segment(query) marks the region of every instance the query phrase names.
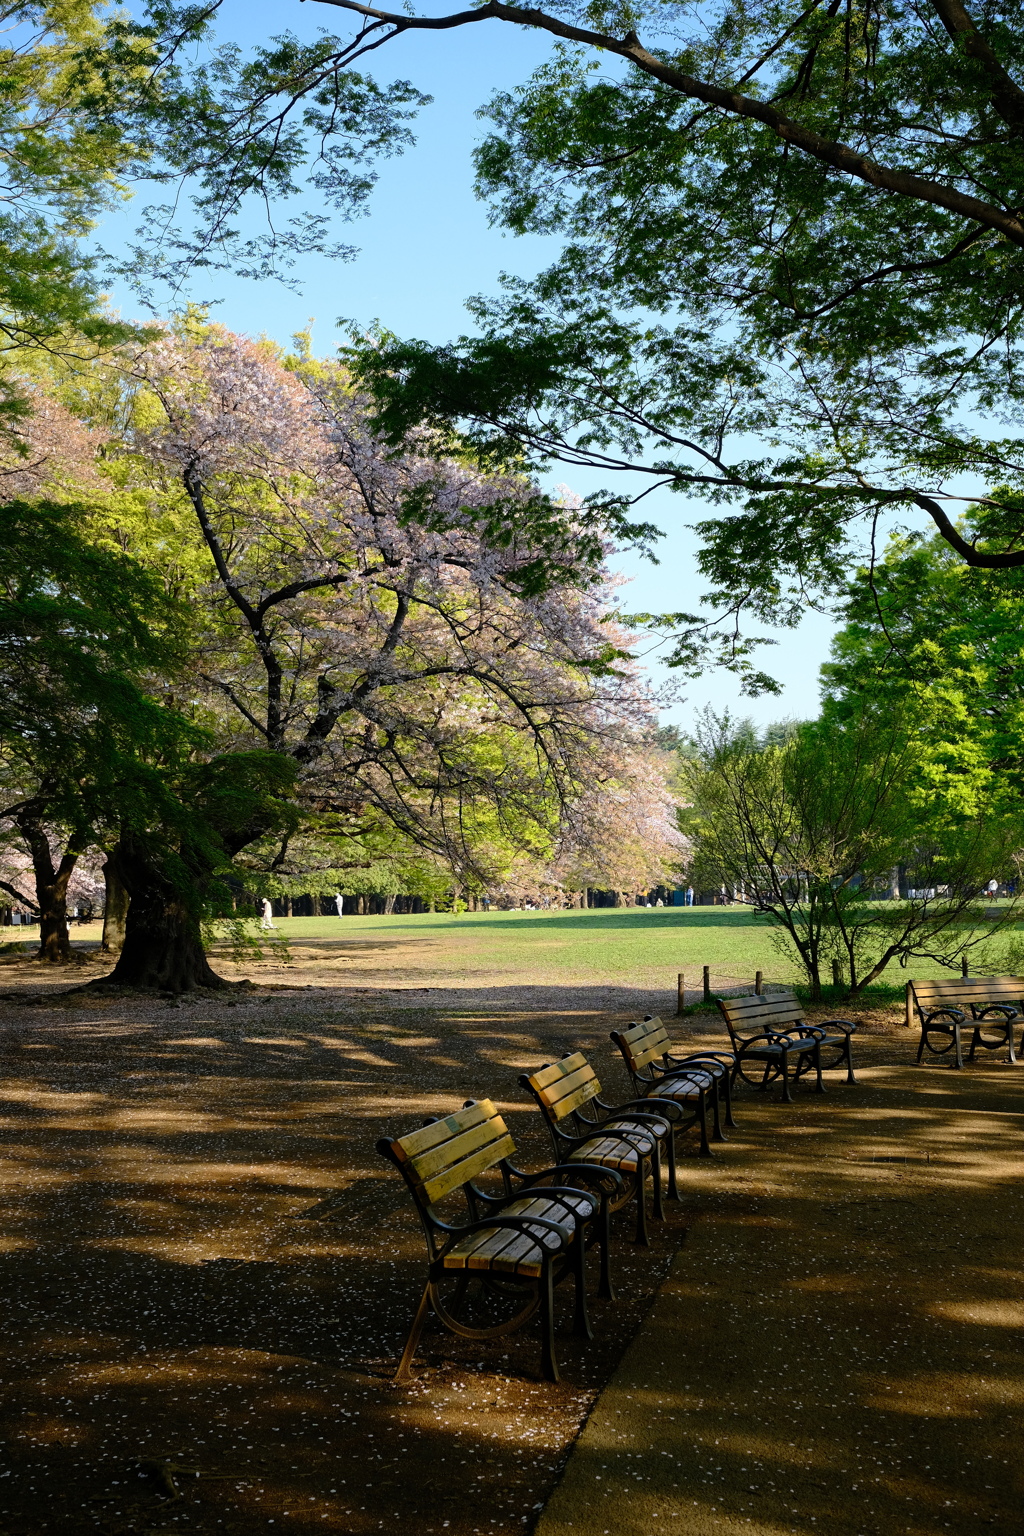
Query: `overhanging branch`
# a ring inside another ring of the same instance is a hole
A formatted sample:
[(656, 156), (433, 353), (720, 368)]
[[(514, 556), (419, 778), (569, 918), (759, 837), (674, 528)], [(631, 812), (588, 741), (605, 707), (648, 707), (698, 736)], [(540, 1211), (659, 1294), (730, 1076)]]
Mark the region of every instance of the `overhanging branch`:
[(548, 32), (554, 36), (615, 54), (682, 95), (735, 116), (762, 123), (780, 139), (834, 169), (878, 189), (943, 208), (984, 227), (1000, 232), (1015, 245), (1024, 247), (1024, 223), (1015, 214), (956, 189), (896, 167), (885, 166), (841, 142), (830, 139), (782, 113), (771, 104), (690, 76), (652, 54), (632, 31), (622, 39), (572, 25), (535, 8), (510, 6), (501, 0), (490, 0), (478, 8), (441, 17), (410, 16), (386, 11), (351, 0), (319, 0), (363, 17), (372, 23), (393, 28), (392, 37), (411, 30), (441, 31), (493, 19)]

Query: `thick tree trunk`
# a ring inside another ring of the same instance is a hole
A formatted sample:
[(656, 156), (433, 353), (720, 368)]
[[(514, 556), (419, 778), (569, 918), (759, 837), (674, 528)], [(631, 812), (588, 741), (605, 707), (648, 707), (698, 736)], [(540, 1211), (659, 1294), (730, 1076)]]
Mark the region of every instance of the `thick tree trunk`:
[(28, 847), (33, 865), (40, 925), (40, 943), (35, 959), (50, 964), (68, 964), (73, 959), (67, 922), (67, 888), (85, 843), (85, 836), (81, 834), (72, 837), (59, 863), (55, 865), (49, 839), (40, 821), (28, 816), (16, 818), (19, 830)]
[(119, 954), (123, 947), (127, 914), (129, 906), (129, 896), (114, 860), (108, 857), (103, 866), (105, 886), (105, 904), (101, 951), (110, 954)]
[(219, 989), (230, 985), (212, 971), (203, 948), (198, 916), (194, 905), (169, 878), (158, 861), (146, 849), (123, 840), (112, 857), (130, 899), (126, 918), (123, 947), (113, 972), (97, 985), (161, 991), (177, 994), (199, 988)]

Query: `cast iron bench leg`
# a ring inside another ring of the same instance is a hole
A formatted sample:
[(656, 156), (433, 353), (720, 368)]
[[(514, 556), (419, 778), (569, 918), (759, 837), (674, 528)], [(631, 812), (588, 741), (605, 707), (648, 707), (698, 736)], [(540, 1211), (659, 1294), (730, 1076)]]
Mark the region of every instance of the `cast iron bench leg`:
[(635, 1199), (637, 1208), (635, 1241), (641, 1246), (649, 1246), (646, 1205), (646, 1160), (638, 1152), (636, 1177), (637, 1183)]
[(399, 1384), (408, 1384), (414, 1379), (410, 1369), (425, 1323), (430, 1304), (430, 1285), (429, 1280), (424, 1291), (393, 1381)]
[(720, 1109), (721, 1090), (719, 1078), (712, 1081), (713, 1105), (713, 1125), (712, 1140), (716, 1142), (724, 1142), (728, 1139), (722, 1131)]
[(586, 1252), (582, 1227), (578, 1222), (574, 1244), (574, 1283), (575, 1287), (573, 1333), (577, 1337), (592, 1340), (594, 1336), (589, 1319), (587, 1306), (585, 1260)]
[(680, 1199), (677, 1181), (677, 1165), (676, 1136), (673, 1128), (668, 1139), (668, 1169), (669, 1173), (668, 1196), (670, 1200), (676, 1201)]
[(782, 1101), (786, 1103), (793, 1103), (793, 1098), (790, 1090), (788, 1064), (788, 1051), (784, 1048), (781, 1049), (781, 1069), (783, 1085)]
[(728, 1127), (735, 1128), (736, 1124), (732, 1112), (732, 1077), (727, 1068), (723, 1076), (722, 1081), (726, 1105), (725, 1122)]
[(963, 1063), (962, 1047), (960, 1025), (955, 1022), (953, 1026), (955, 1047), (955, 1069), (962, 1069)]
[(700, 1128), (700, 1141), (699, 1154), (703, 1156), (711, 1156), (712, 1154), (708, 1139), (705, 1094), (701, 1091), (698, 1096), (698, 1113)]
[(656, 1220), (664, 1220), (664, 1212), (661, 1169), (661, 1153), (660, 1142), (656, 1140), (652, 1154), (653, 1196), (653, 1215)]
[(847, 1033), (846, 1040), (845, 1057), (848, 1070), (848, 1074), (846, 1080), (847, 1084), (856, 1084), (856, 1080), (852, 1063), (852, 1037)]
[(600, 1277), (598, 1294), (602, 1299), (615, 1300), (615, 1293), (611, 1275), (610, 1250), (610, 1216), (607, 1203), (604, 1201), (600, 1225)]
[(554, 1335), (553, 1302), (553, 1273), (550, 1259), (545, 1259), (539, 1283), (540, 1289), (540, 1314), (542, 1337), (542, 1373), (549, 1381), (558, 1382), (560, 1378), (555, 1351)]

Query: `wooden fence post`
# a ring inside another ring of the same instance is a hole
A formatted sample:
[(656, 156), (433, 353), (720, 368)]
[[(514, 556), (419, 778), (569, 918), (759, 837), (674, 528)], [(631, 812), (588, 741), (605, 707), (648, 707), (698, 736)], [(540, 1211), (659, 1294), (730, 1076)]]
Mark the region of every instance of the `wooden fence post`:
[(677, 978), (677, 1017), (683, 1017), (685, 1006), (685, 994), (684, 973), (678, 973)]
[(762, 995), (763, 991), (763, 974), (761, 970), (756, 970), (755, 975), (754, 989), (756, 995)]
[(704, 1002), (707, 1003), (711, 1001), (710, 973), (710, 967), (706, 965), (703, 968), (703, 994)]
[(966, 955), (962, 957), (961, 964), (961, 971), (963, 979), (968, 977), (968, 961)]

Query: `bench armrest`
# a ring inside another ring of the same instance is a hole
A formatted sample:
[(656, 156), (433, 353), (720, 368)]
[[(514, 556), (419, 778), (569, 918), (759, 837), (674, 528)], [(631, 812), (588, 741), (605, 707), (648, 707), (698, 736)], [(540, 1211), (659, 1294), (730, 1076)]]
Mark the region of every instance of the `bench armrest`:
[(858, 1029), (858, 1023), (853, 1021), (837, 1018), (824, 1020), (821, 1025), (814, 1027), (827, 1028), (838, 1028), (847, 1034), (851, 1034)]
[(735, 1061), (735, 1052), (701, 1051), (682, 1057), (667, 1053), (662, 1059), (669, 1064), (682, 1066), (691, 1065), (698, 1069), (702, 1062), (709, 1062), (726, 1066), (732, 1065)]
[(805, 1042), (808, 1049), (816, 1044), (814, 1037), (792, 1032), (787, 1033), (766, 1030), (743, 1041), (737, 1054), (738, 1058), (760, 1041), (766, 1041), (771, 1045), (797, 1047), (801, 1040)]
[(510, 1216), (499, 1213), (477, 1220), (451, 1230), (454, 1238), (461, 1239), (476, 1232), (496, 1228), (522, 1232), (526, 1235), (536, 1237), (536, 1232), (530, 1232), (530, 1228), (541, 1227), (561, 1239), (558, 1249), (547, 1249), (548, 1252), (564, 1251), (572, 1241), (574, 1232), (547, 1218), (538, 1216)]
[(1009, 1005), (989, 1004), (979, 1011), (978, 1004), (972, 1007), (975, 1022), (983, 1021), (990, 1014), (1002, 1014), (1006, 1021), (1010, 1021), (1018, 1016), (1018, 1010)]
[(922, 1009), (921, 1014), (922, 1027), (927, 1027), (933, 1019), (948, 1018), (954, 1023), (963, 1024), (967, 1022), (967, 1016), (965, 1012), (952, 1006), (934, 1009), (926, 1013)]
[[(610, 1115), (618, 1115), (628, 1111), (629, 1118), (643, 1124), (657, 1126), (670, 1117), (659, 1113), (652, 1113), (651, 1105), (656, 1096), (611, 1105), (596, 1097), (592, 1102)], [(682, 1113), (675, 1104), (671, 1104), (672, 1111), (678, 1114)], [(659, 1107), (668, 1105), (670, 1101), (659, 1101)], [(594, 1130), (599, 1130), (602, 1126), (598, 1124)]]
[[(615, 1193), (621, 1193), (625, 1186), (620, 1174), (616, 1170), (604, 1168), (597, 1164), (577, 1163), (567, 1163), (553, 1166), (532, 1174), (525, 1173), (508, 1164), (510, 1172), (522, 1181), (523, 1188), (531, 1188), (538, 1181), (560, 1175), (585, 1178), (590, 1177), (596, 1182), (610, 1182)], [(560, 1188), (571, 1188), (571, 1186), (553, 1186), (556, 1190)], [(519, 1190), (517, 1196), (523, 1191)]]

